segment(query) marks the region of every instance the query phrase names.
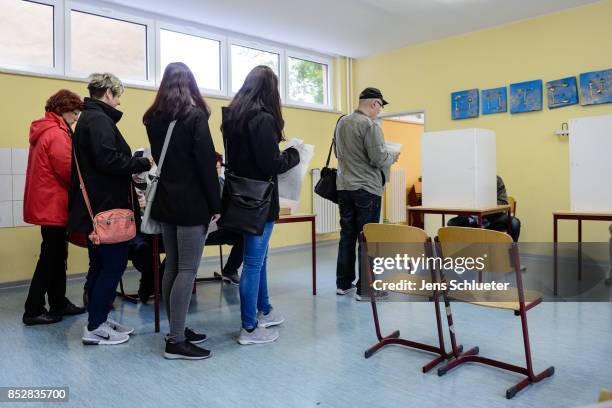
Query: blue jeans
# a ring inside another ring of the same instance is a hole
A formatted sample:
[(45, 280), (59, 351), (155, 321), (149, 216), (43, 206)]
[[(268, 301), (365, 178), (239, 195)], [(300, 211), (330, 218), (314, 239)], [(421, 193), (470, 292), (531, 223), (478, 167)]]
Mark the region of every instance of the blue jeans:
[(252, 329), (257, 327), (257, 310), (266, 314), (273, 310), (269, 302), (267, 283), (267, 265), (268, 245), (274, 225), (272, 221), (265, 224), (264, 231), (261, 236), (244, 234), (244, 257), (242, 271), (239, 288), (240, 294), (242, 327), (246, 329)]
[(88, 329), (93, 330), (107, 320), (110, 305), (115, 296), (115, 292), (122, 275), (126, 268), (128, 260), (128, 242), (113, 244), (109, 244), (93, 245), (88, 239), (89, 265), (89, 269), (87, 277), (88, 305)]
[[(370, 223), (379, 223), (380, 219), (381, 203), (381, 197), (370, 193), (362, 189), (354, 191), (339, 190), (338, 193), (340, 216), (340, 224), (341, 228), (338, 255), (337, 259), (336, 282), (337, 288), (342, 289), (347, 289), (351, 287), (352, 283), (355, 279), (355, 263), (356, 259), (355, 248), (359, 235), (363, 229), (364, 225)], [(361, 259), (361, 246), (359, 246), (358, 251), (359, 256), (358, 260), (360, 275), (356, 284), (357, 290), (361, 293), (360, 287), (362, 270)]]

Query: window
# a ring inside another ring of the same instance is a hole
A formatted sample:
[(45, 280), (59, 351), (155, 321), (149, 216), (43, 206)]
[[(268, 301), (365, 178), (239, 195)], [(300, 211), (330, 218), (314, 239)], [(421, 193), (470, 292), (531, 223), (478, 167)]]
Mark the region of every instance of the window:
[(234, 93), (239, 90), (248, 74), (255, 66), (262, 65), (269, 66), (276, 74), (279, 78), (279, 87), (281, 82), (279, 67), (280, 63), (280, 55), (281, 54), (234, 44), (231, 45), (231, 91)]
[(328, 105), (328, 65), (321, 63), (293, 57), (287, 57), (288, 84), (288, 99), (293, 102), (324, 105)]
[(160, 29), (160, 63), (159, 80), (161, 80), (164, 71), (167, 65), (172, 62), (182, 62), (189, 66), (195, 77), (199, 87), (212, 90), (222, 91), (221, 72), (221, 41), (210, 39), (192, 35), (184, 34), (164, 29)]
[(0, 61), (1, 65), (54, 68), (54, 6), (27, 1), (7, 0), (0, 0), (0, 8), (2, 12), (2, 24), (0, 24)]
[(70, 72), (76, 75), (87, 75), (94, 72), (111, 72), (123, 80), (148, 81), (147, 36), (147, 25), (135, 23), (74, 10), (70, 11)]

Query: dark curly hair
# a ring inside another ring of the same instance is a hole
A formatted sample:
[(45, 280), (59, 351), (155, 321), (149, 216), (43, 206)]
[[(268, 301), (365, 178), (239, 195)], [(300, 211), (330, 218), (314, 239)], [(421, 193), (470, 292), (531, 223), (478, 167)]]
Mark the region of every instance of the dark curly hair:
[(64, 113), (77, 110), (82, 112), (83, 108), (83, 101), (79, 95), (66, 89), (62, 89), (53, 95), (46, 101), (45, 110), (47, 112), (52, 112), (58, 115), (62, 115)]

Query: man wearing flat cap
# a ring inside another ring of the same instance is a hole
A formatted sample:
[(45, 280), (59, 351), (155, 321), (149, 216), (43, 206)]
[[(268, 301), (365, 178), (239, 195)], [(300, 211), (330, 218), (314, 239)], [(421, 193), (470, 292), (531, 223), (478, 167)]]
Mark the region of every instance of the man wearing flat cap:
[[(360, 278), (354, 286), (356, 253), (355, 248), (359, 234), (366, 223), (378, 223), (380, 219), (381, 199), (391, 164), (396, 162), (399, 154), (387, 151), (382, 129), (376, 120), (380, 112), (387, 103), (379, 89), (369, 87), (360, 92), (358, 109), (351, 114), (343, 117), (338, 123), (335, 134), (335, 150), (338, 162), (337, 184), (341, 226), (336, 275), (337, 295), (345, 295), (356, 287), (357, 291), (355, 296), (356, 300), (369, 300), (370, 291), (360, 286)], [(361, 271), (361, 255), (359, 255), (359, 271)], [(361, 254), (361, 247), (357, 253)]]

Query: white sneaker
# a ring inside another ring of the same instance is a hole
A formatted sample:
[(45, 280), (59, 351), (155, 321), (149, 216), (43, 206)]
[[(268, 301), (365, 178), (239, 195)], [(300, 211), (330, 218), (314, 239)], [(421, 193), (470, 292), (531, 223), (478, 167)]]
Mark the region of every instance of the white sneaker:
[(238, 340), (238, 343), (242, 345), (261, 344), (273, 342), (279, 338), (279, 333), (277, 329), (271, 328), (266, 328), (259, 326), (250, 333), (242, 327), (240, 333)]
[(89, 331), (85, 325), (82, 340), (83, 344), (88, 345), (115, 345), (127, 342), (129, 339), (129, 335), (115, 331), (108, 324), (103, 323), (99, 327), (92, 331)]
[(266, 315), (259, 311), (257, 314), (258, 325), (265, 328), (274, 326), (282, 324), (285, 320), (283, 316), (277, 313), (273, 309)]
[(106, 322), (104, 323), (106, 324), (113, 330), (119, 333), (120, 333), (128, 335), (132, 334), (134, 332), (134, 328), (119, 323), (108, 317)]

